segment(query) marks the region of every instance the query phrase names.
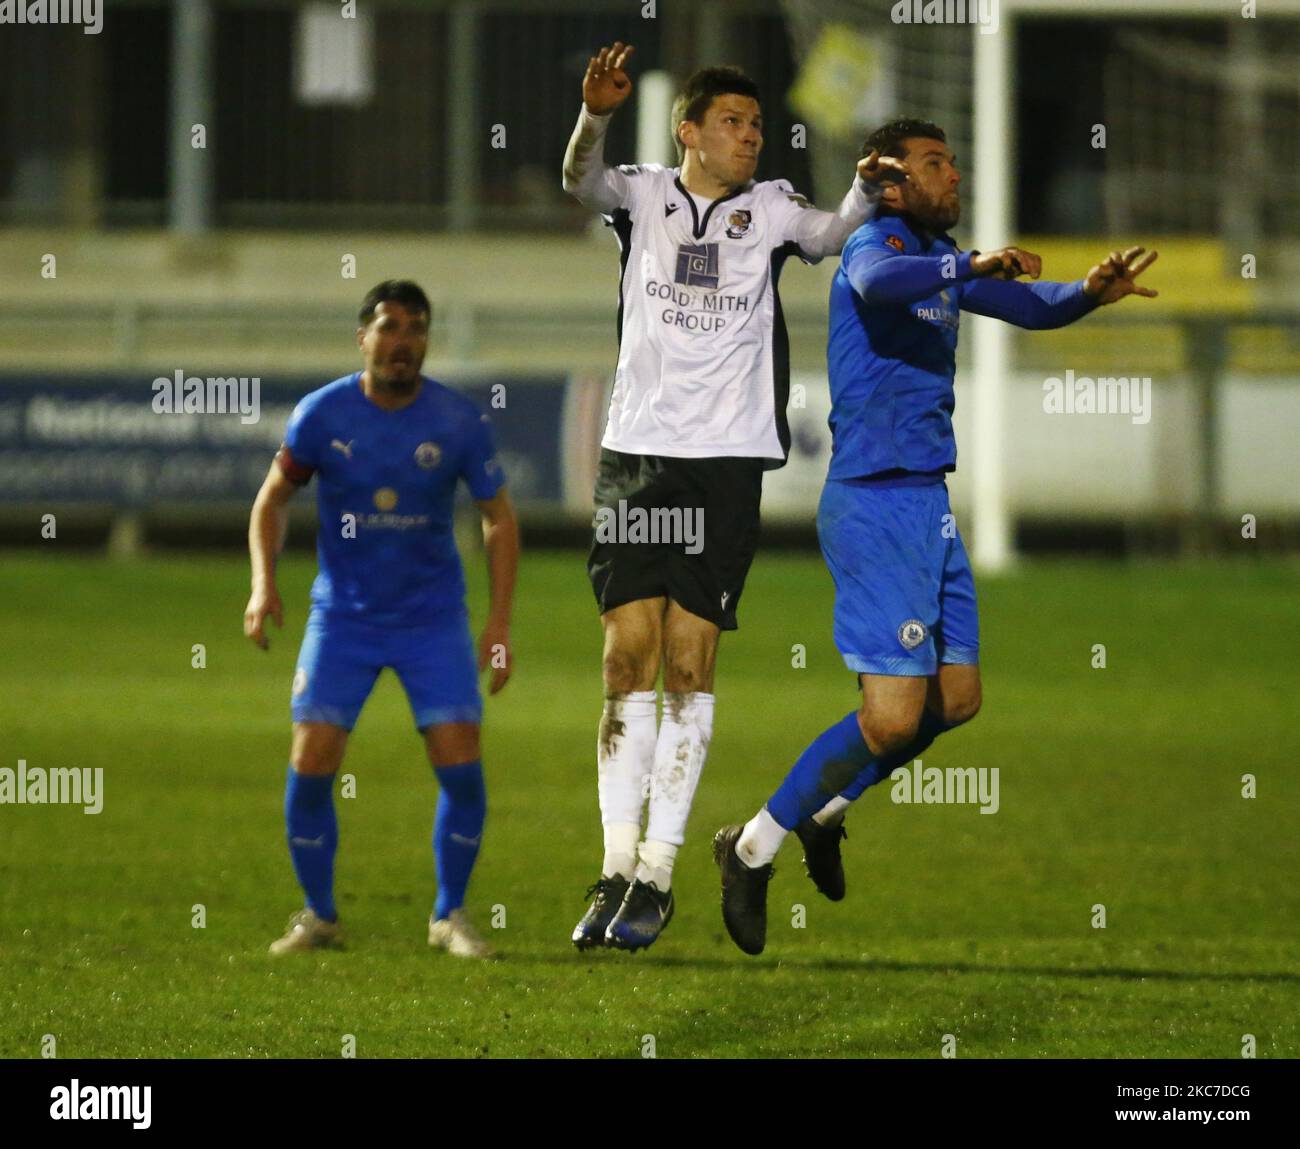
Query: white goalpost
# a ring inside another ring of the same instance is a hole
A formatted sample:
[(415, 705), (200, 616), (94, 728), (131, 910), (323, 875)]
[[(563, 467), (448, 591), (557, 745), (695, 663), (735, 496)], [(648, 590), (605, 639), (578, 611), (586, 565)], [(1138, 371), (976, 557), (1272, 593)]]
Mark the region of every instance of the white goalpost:
[[(1012, 241), (1016, 224), (1012, 174), (1016, 168), (1014, 145), (1015, 39), (1018, 22), (1026, 18), (1085, 17), (1092, 19), (1118, 18), (1219, 19), (1300, 18), (1300, 0), (990, 0), (997, 10), (998, 30), (991, 34), (974, 25), (972, 93), (975, 203), (972, 246), (990, 250)], [(1008, 375), (1011, 368), (1011, 333), (1004, 323), (971, 315), (973, 363), (972, 521), (973, 531), (972, 562), (984, 572), (1007, 570), (1014, 560), (1013, 526), (1006, 492), (1004, 422)]]

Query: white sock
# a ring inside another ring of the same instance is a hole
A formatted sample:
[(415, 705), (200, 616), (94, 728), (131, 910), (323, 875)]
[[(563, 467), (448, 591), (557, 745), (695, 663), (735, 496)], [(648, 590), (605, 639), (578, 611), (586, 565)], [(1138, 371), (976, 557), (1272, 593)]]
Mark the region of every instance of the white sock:
[(620, 876), (630, 881), (636, 865), (637, 847), (640, 836), (641, 826), (639, 816), (637, 822), (608, 822), (603, 825), (604, 839), (604, 858), (602, 866), (602, 877)]
[(845, 798), (841, 795), (836, 795), (820, 810), (811, 816), (818, 825), (824, 825), (850, 806), (850, 800)]
[(772, 862), (779, 850), (787, 831), (774, 820), (764, 806), (745, 826), (736, 844), (736, 852), (741, 861), (749, 868), (755, 868)]
[(618, 875), (630, 880), (636, 864), (636, 845), (640, 830), (643, 801), (643, 779), (652, 771), (656, 738), (656, 692), (650, 691), (628, 693), (605, 700), (598, 735), (598, 793), (605, 839), (605, 855), (601, 874), (608, 877)]
[(640, 845), (639, 854), (640, 860), (636, 874), (637, 879), (643, 882), (653, 882), (662, 893), (670, 889), (673, 865), (679, 847), (665, 842), (648, 840)]
[[(654, 756), (654, 766), (649, 795), (649, 814), (637, 877), (643, 881), (654, 881), (661, 890), (669, 889), (676, 848), (684, 843), (687, 820), (711, 740), (715, 695), (703, 692), (665, 692), (663, 709)], [(647, 850), (653, 863), (647, 865)]]

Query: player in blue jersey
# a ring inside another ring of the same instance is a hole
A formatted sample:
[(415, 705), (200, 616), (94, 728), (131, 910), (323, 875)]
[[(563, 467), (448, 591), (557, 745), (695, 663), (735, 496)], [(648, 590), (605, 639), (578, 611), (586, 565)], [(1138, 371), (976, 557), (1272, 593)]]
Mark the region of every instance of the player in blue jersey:
[(952, 420), (959, 311), (964, 310), (1035, 330), (1059, 327), (1129, 295), (1155, 296), (1134, 280), (1157, 256), (1139, 247), (1113, 252), (1075, 283), (1015, 282), (1020, 276), (1039, 279), (1040, 257), (1013, 246), (989, 253), (961, 252), (947, 233), (959, 219), (959, 170), (941, 129), (925, 121), (896, 120), (871, 133), (864, 148), (905, 162), (906, 176), (885, 190), (876, 216), (848, 239), (830, 293), (828, 365), (832, 399), (832, 458), (818, 513), (819, 540), (836, 587), (834, 637), (845, 662), (860, 680), (861, 706), (813, 740), (764, 807), (745, 825), (719, 829), (713, 848), (722, 876), (724, 923), (739, 948), (754, 955), (765, 947), (767, 885), (780, 844), (792, 829), (804, 845), (806, 867), (818, 890), (834, 901), (846, 893), (839, 846), (846, 807), (872, 785), (921, 754), (940, 734), (972, 718), (981, 706), (976, 599), (970, 565), (949, 506), (945, 477), (956, 465)]
[[(381, 670), (390, 666), (401, 679), (440, 789), (432, 835), (438, 890), (428, 930), (428, 944), (460, 956), (492, 956), (462, 909), (487, 814), (479, 737), (481, 713), (478, 672), (492, 666), (491, 694), (505, 686), (511, 671), (509, 626), (519, 548), (516, 520), (498, 463), (489, 419), (462, 395), (419, 373), (426, 352), (430, 305), (422, 289), (408, 281), (385, 281), (365, 296), (357, 338), (365, 368), (310, 393), (294, 409), (283, 444), (254, 503), (249, 534), (253, 589), (244, 617), (245, 634), (265, 650), (265, 618), (284, 624), (275, 578), (275, 558), (283, 543), (289, 499), (318, 474), (318, 574), (311, 590), (312, 605), (292, 687), (293, 737), (285, 800), (289, 852), (307, 903), (270, 950), (276, 954), (333, 946), (340, 937), (333, 892), (334, 859), (338, 837), (332, 790), (352, 728)], [(476, 653), (469, 630), (463, 571), (453, 536), (453, 501), (463, 480), (482, 515), (490, 585), (489, 613)]]

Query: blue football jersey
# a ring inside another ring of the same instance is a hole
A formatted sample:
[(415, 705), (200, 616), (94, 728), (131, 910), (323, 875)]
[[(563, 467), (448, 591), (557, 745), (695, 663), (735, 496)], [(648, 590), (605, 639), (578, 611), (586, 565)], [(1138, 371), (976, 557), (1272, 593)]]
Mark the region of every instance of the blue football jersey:
[(475, 500), (491, 499), (504, 484), (489, 420), (469, 399), (425, 376), (417, 399), (403, 409), (388, 412), (365, 397), (359, 371), (304, 396), (289, 419), (282, 465), (290, 476), (318, 475), (318, 574), (312, 588), (313, 607), (324, 613), (390, 626), (423, 624), (464, 608), (464, 576), (453, 533), (453, 507), (458, 482), (463, 479)]
[(978, 277), (972, 268), (972, 253), (960, 253), (949, 236), (920, 234), (900, 214), (883, 212), (848, 238), (831, 288), (828, 354), (833, 442), (829, 479), (846, 480), (900, 472), (934, 475), (955, 469), (956, 447), (953, 431), (954, 377), (961, 310), (999, 319), (1028, 330), (1047, 330), (1075, 322), (1100, 304), (1086, 292), (1086, 280), (1020, 282)]
[(955, 358), (964, 283), (957, 278), (930, 297), (906, 304), (868, 305), (855, 290), (845, 270), (863, 250), (884, 255), (960, 256), (957, 249), (946, 235), (924, 243), (899, 216), (885, 214), (859, 228), (847, 241), (830, 291), (828, 369), (832, 401), (833, 454), (828, 477), (836, 479), (858, 478), (893, 470), (929, 472), (955, 469), (956, 449), (953, 427)]

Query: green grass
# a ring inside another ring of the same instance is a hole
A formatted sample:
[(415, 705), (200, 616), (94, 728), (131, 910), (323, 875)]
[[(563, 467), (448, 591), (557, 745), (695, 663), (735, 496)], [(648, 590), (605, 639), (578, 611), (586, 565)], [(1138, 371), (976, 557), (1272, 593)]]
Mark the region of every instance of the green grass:
[[(357, 776), (357, 797), (340, 801), (339, 905), (352, 942), (347, 951), (272, 962), (264, 951), (300, 900), (283, 841), (281, 802), (289, 732), (288, 695), (312, 567), (303, 557), (283, 564), (288, 626), (265, 655), (241, 638), (247, 567), (231, 556), (126, 563), (6, 554), (0, 627), (0, 765), (103, 767), (105, 810), (0, 805), (0, 1057), (39, 1057), (42, 1035), (56, 1035), (59, 1057), (336, 1057), (351, 1033), (359, 1056), (641, 1056), (644, 1035), (654, 1035), (657, 1056), (937, 1056), (948, 1032), (963, 1057), (1239, 1057), (1243, 1033), (1255, 1034), (1260, 1057), (1300, 1056), (1295, 643), (1300, 617), (1295, 570), (1287, 565), (1029, 565), (1010, 578), (981, 581), (986, 710), (926, 753), (926, 764), (999, 766), (1002, 810), (891, 804), (887, 785), (871, 790), (850, 817), (847, 900), (832, 906), (803, 877), (797, 843), (786, 844), (771, 889), (768, 952), (745, 958), (723, 934), (708, 841), (716, 825), (749, 817), (810, 738), (855, 706), (855, 692), (830, 643), (830, 581), (815, 556), (761, 555), (745, 597), (742, 631), (723, 640), (714, 742), (678, 867), (676, 920), (648, 953), (576, 955), (567, 940), (600, 859), (593, 748), (600, 704), (599, 631), (579, 554), (527, 554), (515, 631), (517, 677), (486, 709), (485, 750), (491, 814), (471, 897), (479, 924), (503, 904), (507, 928), (490, 933), (506, 960), (486, 966), (428, 952), (423, 936), (432, 890), (428, 837), (435, 791), (397, 681), (385, 674), (358, 726), (343, 770)], [(206, 644), (207, 669), (191, 669), (192, 644)], [(791, 668), (792, 644), (807, 645), (807, 669)], [(1090, 667), (1094, 643), (1106, 644), (1107, 669)], [(1091, 928), (1093, 903), (1106, 905), (1107, 929)], [(1244, 773), (1257, 776), (1258, 798), (1241, 798)], [(193, 905), (206, 906), (207, 928), (191, 928)], [(794, 905), (806, 906), (806, 928), (791, 928)]]

